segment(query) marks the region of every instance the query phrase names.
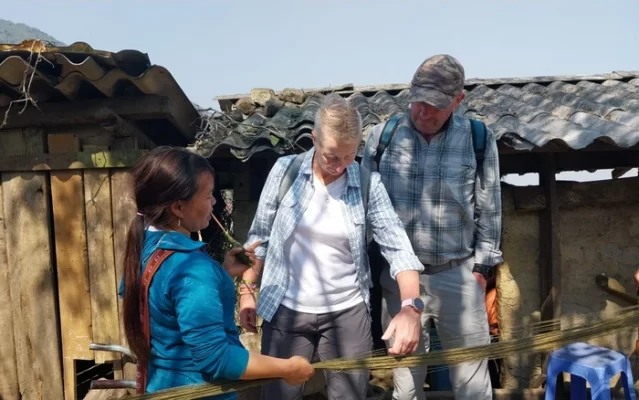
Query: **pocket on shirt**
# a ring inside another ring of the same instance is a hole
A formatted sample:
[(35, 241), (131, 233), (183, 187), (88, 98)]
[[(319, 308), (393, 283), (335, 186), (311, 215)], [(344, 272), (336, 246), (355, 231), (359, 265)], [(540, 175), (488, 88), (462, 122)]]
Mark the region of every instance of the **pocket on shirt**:
[(282, 221), (285, 221), (293, 215), (297, 206), (299, 202), (297, 197), (293, 193), (289, 196), (288, 192), (282, 200), (277, 210), (275, 218), (271, 227), (276, 226), (280, 226), (282, 223)]
[(383, 162), (395, 165), (396, 164), (407, 164), (411, 165), (414, 163), (413, 150), (410, 148), (402, 147), (393, 142), (393, 146), (389, 146), (385, 151), (382, 157)]
[(298, 199), (293, 192), (291, 186), (290, 192), (287, 193), (282, 200), (281, 204), (280, 205), (284, 207), (293, 208), (298, 203)]
[(464, 210), (471, 204), (470, 199), (472, 198), (475, 181), (475, 177), (473, 168), (471, 165), (460, 163), (461, 164), (444, 163), (439, 165), (439, 177), (450, 191), (450, 193), (454, 199)]
[(363, 228), (361, 227), (366, 224), (366, 217), (364, 213), (364, 207), (361, 203), (356, 205), (348, 205), (348, 216), (350, 217), (350, 221), (359, 229)]
[(389, 196), (393, 199), (398, 194), (402, 197), (410, 198), (421, 194), (423, 184), (421, 171), (417, 165), (413, 162), (411, 157), (403, 154), (397, 154), (396, 156), (379, 165), (379, 171)]

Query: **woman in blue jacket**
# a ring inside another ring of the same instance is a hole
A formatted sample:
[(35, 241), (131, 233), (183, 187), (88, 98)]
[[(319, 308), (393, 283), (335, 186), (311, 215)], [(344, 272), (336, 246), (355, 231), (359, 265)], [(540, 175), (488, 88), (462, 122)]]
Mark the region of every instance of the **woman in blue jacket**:
[[(122, 287), (124, 302), (125, 331), (129, 346), (138, 359), (138, 392), (152, 392), (173, 387), (222, 380), (246, 380), (262, 378), (281, 378), (291, 383), (299, 384), (309, 379), (314, 371), (308, 360), (301, 357), (281, 359), (249, 352), (242, 346), (234, 320), (235, 300), (235, 289), (232, 277), (242, 273), (249, 267), (237, 261), (236, 256), (242, 249), (233, 249), (227, 255), (222, 265), (212, 259), (204, 250), (205, 243), (192, 240), (190, 234), (208, 226), (215, 201), (213, 194), (214, 184), (214, 171), (206, 159), (181, 148), (158, 147), (142, 157), (132, 171), (135, 196), (138, 212), (129, 229), (127, 240)], [(254, 248), (257, 243), (246, 250), (249, 257), (254, 260)], [(236, 394), (227, 394), (217, 398), (234, 399)]]

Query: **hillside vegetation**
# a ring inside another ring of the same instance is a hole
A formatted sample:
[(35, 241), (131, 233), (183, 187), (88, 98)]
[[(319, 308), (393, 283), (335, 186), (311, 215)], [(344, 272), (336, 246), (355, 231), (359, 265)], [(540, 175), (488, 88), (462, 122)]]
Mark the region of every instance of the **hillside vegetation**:
[(65, 46), (65, 44), (36, 28), (31, 27), (22, 23), (15, 23), (11, 21), (0, 19), (0, 43), (5, 44), (17, 44), (28, 39), (38, 39), (50, 42), (57, 46)]

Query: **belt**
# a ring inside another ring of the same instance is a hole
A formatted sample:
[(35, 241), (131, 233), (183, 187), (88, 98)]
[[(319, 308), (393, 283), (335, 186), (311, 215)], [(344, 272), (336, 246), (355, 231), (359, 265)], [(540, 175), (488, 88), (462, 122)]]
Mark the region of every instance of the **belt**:
[(430, 275), (445, 271), (459, 266), (469, 259), (474, 256), (472, 253), (471, 255), (460, 259), (454, 259), (447, 262), (443, 264), (438, 265), (428, 264), (423, 263), (424, 269), (420, 274), (426, 275)]

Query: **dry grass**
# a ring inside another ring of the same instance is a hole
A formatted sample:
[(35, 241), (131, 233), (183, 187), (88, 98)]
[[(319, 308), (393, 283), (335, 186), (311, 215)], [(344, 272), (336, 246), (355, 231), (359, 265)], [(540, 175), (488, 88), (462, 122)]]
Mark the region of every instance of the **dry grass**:
[[(639, 306), (634, 306), (621, 310), (615, 317), (592, 323), (566, 329), (537, 334), (527, 337), (513, 339), (488, 345), (465, 348), (457, 348), (398, 358), (387, 356), (373, 356), (365, 358), (351, 359), (341, 359), (319, 362), (314, 364), (317, 371), (324, 370), (345, 371), (358, 369), (389, 370), (399, 367), (412, 367), (432, 365), (452, 365), (470, 361), (486, 359), (497, 359), (514, 354), (547, 352), (571, 343), (585, 341), (626, 329), (635, 329), (639, 322)], [(135, 397), (135, 398), (160, 400), (164, 399), (187, 400), (245, 390), (249, 388), (261, 385), (267, 381), (259, 380), (247, 382), (231, 382), (223, 384), (205, 384), (171, 389), (160, 392)], [(537, 332), (547, 330), (550, 323), (546, 322), (539, 326)], [(559, 325), (559, 320), (549, 322)]]
[(22, 114), (30, 103), (31, 104), (38, 109), (37, 102), (30, 96), (30, 90), (32, 83), (37, 71), (37, 67), (40, 62), (44, 61), (53, 66), (53, 63), (45, 58), (41, 55), (42, 51), (46, 50), (46, 43), (41, 40), (34, 40), (31, 45), (30, 52), (27, 62), (32, 68), (25, 68), (23, 78), (19, 88), (20, 95), (19, 99), (11, 101), (4, 115), (0, 128), (1, 129), (6, 125), (13, 105), (20, 103), (24, 103), (22, 108), (17, 114)]

